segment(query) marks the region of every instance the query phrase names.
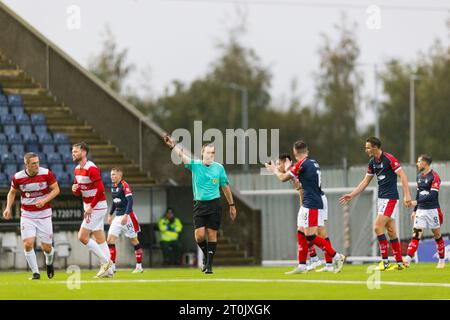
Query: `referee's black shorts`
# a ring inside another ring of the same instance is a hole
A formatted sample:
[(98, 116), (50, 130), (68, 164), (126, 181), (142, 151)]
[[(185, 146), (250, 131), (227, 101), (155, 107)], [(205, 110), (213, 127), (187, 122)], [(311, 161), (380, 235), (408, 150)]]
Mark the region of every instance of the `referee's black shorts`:
[(218, 230), (220, 226), (221, 222), (221, 216), (222, 208), (220, 202), (220, 198), (215, 199), (206, 201), (194, 201), (194, 229), (205, 227), (209, 229)]

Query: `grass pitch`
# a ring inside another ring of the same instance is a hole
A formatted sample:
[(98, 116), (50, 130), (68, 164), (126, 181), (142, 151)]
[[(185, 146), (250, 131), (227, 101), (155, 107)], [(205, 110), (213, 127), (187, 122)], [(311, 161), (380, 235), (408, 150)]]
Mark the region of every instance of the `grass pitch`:
[(62, 299), (66, 300), (77, 299), (85, 300), (106, 299), (132, 299), (185, 300), (192, 299), (206, 300), (210, 299), (233, 300), (246, 299), (250, 300), (279, 299), (284, 300), (325, 299), (450, 299), (450, 266), (439, 270), (435, 268), (435, 264), (421, 263), (401, 271), (368, 272), (369, 265), (346, 265), (340, 274), (310, 272), (306, 274), (288, 275), (283, 274), (291, 267), (215, 267), (213, 275), (207, 275), (195, 268), (163, 269), (147, 269), (141, 274), (131, 274), (131, 270), (118, 270), (114, 278), (102, 279), (94, 279), (95, 271), (82, 270), (79, 275), (66, 273), (62, 270), (57, 270), (53, 279), (47, 279), (45, 270), (41, 270), (41, 280), (37, 281), (28, 280), (31, 274), (26, 272), (0, 272), (0, 299)]

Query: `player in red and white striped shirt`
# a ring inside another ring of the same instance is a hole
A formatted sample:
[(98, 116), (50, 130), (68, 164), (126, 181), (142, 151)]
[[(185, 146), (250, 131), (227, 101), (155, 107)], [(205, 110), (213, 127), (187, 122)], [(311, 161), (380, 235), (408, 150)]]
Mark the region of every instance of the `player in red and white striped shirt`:
[[(73, 161), (79, 163), (75, 169), (74, 174), (74, 182), (72, 189), (75, 196), (82, 196), (84, 209), (84, 219), (78, 234), (78, 239), (91, 251), (98, 257), (101, 263), (100, 270), (95, 277), (103, 277), (112, 276), (113, 273), (108, 271), (111, 269), (112, 262), (110, 258), (110, 252), (106, 240), (104, 229), (104, 220), (107, 213), (108, 206), (107, 205), (104, 186), (101, 177), (100, 171), (96, 165), (91, 161), (87, 159), (89, 148), (86, 143), (83, 142), (73, 145), (72, 152)], [(94, 236), (95, 240), (91, 239), (91, 234)]]
[(52, 211), (50, 203), (60, 192), (58, 184), (51, 170), (39, 167), (39, 158), (37, 154), (31, 153), (26, 153), (24, 159), (25, 169), (15, 174), (12, 180), (11, 187), (7, 197), (7, 203), (6, 208), (3, 213), (3, 217), (8, 220), (11, 216), (11, 210), (16, 195), (19, 191), (21, 195), (21, 213), (20, 224), (25, 256), (28, 264), (33, 274), (31, 279), (36, 280), (40, 279), (40, 275), (35, 253), (34, 248), (36, 235), (41, 239), (41, 246), (45, 256), (48, 277), (53, 279), (54, 273), (53, 262), (54, 250), (52, 246), (53, 233), (52, 224)]

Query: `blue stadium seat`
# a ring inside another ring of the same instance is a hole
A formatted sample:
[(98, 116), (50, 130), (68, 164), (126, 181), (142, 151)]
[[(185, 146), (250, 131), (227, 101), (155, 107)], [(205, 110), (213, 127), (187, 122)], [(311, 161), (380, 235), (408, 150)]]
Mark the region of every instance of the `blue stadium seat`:
[(75, 169), (75, 167), (78, 165), (72, 162), (70, 163), (65, 162), (65, 171), (69, 173), (73, 178), (73, 174)]
[(9, 108), (6, 106), (0, 106), (0, 115), (5, 115), (9, 114)]
[(55, 144), (69, 144), (69, 141), (66, 135), (62, 133), (55, 133), (54, 136), (54, 140)]
[(47, 157), (45, 153), (41, 152), (34, 152), (38, 154), (40, 162), (41, 167), (42, 165), (42, 163), (47, 163)]
[(21, 135), (32, 134), (32, 127), (29, 125), (22, 125), (20, 126), (19, 127), (19, 133), (23, 134)]
[(55, 146), (52, 144), (45, 144), (43, 145), (42, 146), (42, 152), (46, 154), (55, 153)]
[(52, 163), (49, 169), (56, 175), (57, 173), (61, 173), (65, 172), (63, 164), (58, 163), (54, 163), (53, 165)]
[(8, 148), (9, 149), (7, 144), (0, 144), (0, 154), (8, 153), (9, 152)]
[(23, 107), (16, 107), (11, 109), (12, 113), (12, 114), (16, 116), (25, 114), (25, 111)]
[(19, 144), (23, 143), (22, 136), (21, 134), (16, 133), (14, 134), (7, 134), (8, 139), (8, 143), (13, 144)]
[(31, 124), (30, 123), (30, 119), (28, 115), (26, 114), (18, 114), (20, 115), (15, 115), (15, 118), (16, 124), (27, 125)]
[(70, 154), (71, 156), (72, 149), (71, 145), (67, 144), (63, 144), (61, 145), (57, 145), (57, 148), (58, 152), (64, 156), (66, 154)]
[(61, 163), (62, 161), (61, 157), (59, 153), (50, 153), (46, 154), (47, 158), (47, 162), (51, 165), (55, 163)]
[(0, 118), (0, 123), (4, 125), (11, 125), (15, 124), (15, 116), (11, 114), (7, 114), (5, 115), (1, 115)]
[(5, 134), (4, 133), (0, 133), (0, 143), (5, 144), (7, 143), (7, 138)]
[(3, 153), (5, 154), (1, 154), (1, 162), (6, 164), (9, 163), (16, 163), (16, 158), (14, 154), (12, 153)]
[(17, 171), (17, 166), (14, 162), (14, 164), (8, 163), (10, 164), (5, 164), (3, 168), (3, 172), (7, 174), (8, 176), (12, 178), (12, 177)]
[(4, 125), (3, 132), (7, 135), (9, 135), (17, 133), (16, 128), (16, 126), (14, 125)]
[(2, 188), (6, 188), (10, 185), (10, 181), (8, 176), (4, 173), (0, 172), (0, 187)]
[(56, 174), (55, 172), (55, 177), (58, 182), (59, 185), (65, 187), (69, 186), (72, 184), (72, 180), (70, 175), (66, 172), (57, 172)]
[(22, 144), (13, 144), (11, 147), (11, 152), (15, 154), (16, 158), (17, 159), (21, 159), (25, 153), (24, 150), (24, 145)]
[(26, 145), (25, 143), (25, 148), (26, 152), (30, 152), (37, 153), (39, 152), (39, 144), (37, 143), (27, 143)]
[(34, 132), (39, 135), (42, 134), (48, 133), (47, 130), (47, 126), (45, 125), (34, 125)]
[(4, 96), (4, 95), (0, 93), (0, 106), (7, 106), (8, 104), (6, 96)]
[(36, 135), (34, 134), (26, 134), (24, 135), (23, 136), (23, 140), (25, 144), (36, 144), (38, 143), (38, 139)]
[(39, 134), (38, 137), (39, 143), (44, 144), (51, 144), (53, 143), (53, 139), (50, 133), (45, 133), (43, 134)]
[(23, 101), (21, 96), (19, 95), (9, 95), (8, 98), (9, 105), (12, 107), (22, 106), (23, 108)]
[(31, 116), (31, 123), (35, 125), (41, 125), (46, 123), (44, 114), (40, 113), (32, 113)]

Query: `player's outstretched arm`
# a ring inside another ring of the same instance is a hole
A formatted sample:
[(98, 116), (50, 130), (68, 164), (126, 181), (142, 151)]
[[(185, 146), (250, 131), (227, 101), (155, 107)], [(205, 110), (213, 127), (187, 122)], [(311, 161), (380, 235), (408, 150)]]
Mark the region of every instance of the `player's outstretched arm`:
[(359, 184), (350, 194), (346, 194), (341, 197), (340, 200), (339, 199), (341, 205), (345, 205), (349, 202), (355, 197), (357, 196), (366, 189), (366, 188), (370, 183), (373, 177), (373, 175), (366, 175), (362, 181)]
[(399, 177), (400, 179), (403, 191), (404, 199), (404, 205), (411, 208), (415, 206), (412, 205), (412, 201), (408, 184), (408, 180), (406, 175), (403, 169), (401, 167), (396, 173)]
[(270, 163), (266, 163), (265, 165), (266, 169), (276, 175), (276, 176), (280, 181), (285, 182), (291, 180), (293, 177), (289, 172), (285, 173), (280, 172), (272, 160)]
[(165, 134), (163, 138), (166, 144), (177, 156), (181, 158), (184, 164), (188, 164), (191, 162), (191, 158), (187, 155), (184, 153), (183, 148), (176, 144), (172, 138), (169, 135)]
[(16, 196), (17, 191), (15, 188), (11, 187), (9, 192), (8, 193), (7, 198), (7, 202), (6, 207), (3, 213), (3, 218), (7, 220), (10, 219), (11, 215), (11, 208)]

